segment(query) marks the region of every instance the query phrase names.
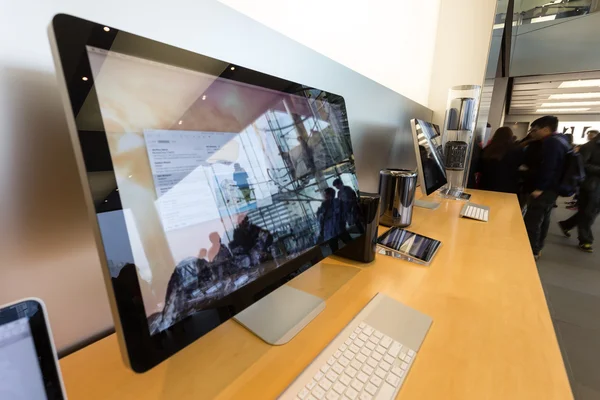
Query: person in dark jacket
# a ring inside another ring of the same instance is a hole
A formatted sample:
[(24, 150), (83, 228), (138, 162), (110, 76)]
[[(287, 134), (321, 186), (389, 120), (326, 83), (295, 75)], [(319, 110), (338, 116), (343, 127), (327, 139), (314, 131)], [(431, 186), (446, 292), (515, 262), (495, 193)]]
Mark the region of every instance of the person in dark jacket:
[(524, 218), (526, 227), (534, 257), (538, 259), (544, 246), (549, 227), (552, 209), (558, 197), (559, 186), (563, 173), (566, 155), (570, 147), (563, 136), (557, 133), (558, 119), (554, 116), (545, 116), (536, 120), (531, 124), (530, 135), (532, 139), (541, 142), (540, 153), (541, 159), (538, 165), (530, 165), (529, 169), (536, 172), (529, 177), (529, 187), (530, 191), (527, 211)]
[(484, 190), (518, 194), (519, 189), (519, 176), (518, 168), (523, 163), (524, 155), (524, 150), (516, 146), (513, 139), (514, 135), (512, 131), (509, 127), (500, 127), (494, 134), (489, 144), (483, 149), (479, 164), (478, 172), (481, 174), (480, 183), (480, 188)]
[(579, 249), (588, 252), (593, 252), (593, 247), (594, 237), (592, 231), (592, 226), (600, 211), (600, 136), (597, 131), (589, 131), (595, 133), (591, 141), (581, 147), (580, 151), (585, 167), (586, 177), (580, 189), (578, 204), (578, 212), (568, 219), (564, 221), (559, 222), (560, 227), (565, 236), (570, 237), (570, 231), (578, 226)]

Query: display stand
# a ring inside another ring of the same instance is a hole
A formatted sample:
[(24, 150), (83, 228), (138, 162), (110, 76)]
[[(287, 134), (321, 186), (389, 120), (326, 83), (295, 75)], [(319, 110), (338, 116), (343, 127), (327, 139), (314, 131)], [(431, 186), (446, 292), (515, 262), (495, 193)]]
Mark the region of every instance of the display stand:
[(419, 200), (415, 200), (414, 205), (416, 207), (418, 207), (433, 210), (438, 209), (441, 204), (440, 202), (417, 199)]
[(451, 88), (449, 92), (446, 116), (443, 128), (442, 141), (446, 174), (448, 184), (445, 189), (441, 191), (443, 197), (461, 199), (461, 195), (464, 191), (468, 178), (468, 167), (471, 161), (476, 117), (481, 87), (477, 85), (464, 85)]
[(289, 286), (284, 285), (274, 291), (235, 316), (235, 320), (267, 343), (274, 345), (282, 345), (288, 342), (322, 311), (325, 307), (325, 302), (320, 298)]

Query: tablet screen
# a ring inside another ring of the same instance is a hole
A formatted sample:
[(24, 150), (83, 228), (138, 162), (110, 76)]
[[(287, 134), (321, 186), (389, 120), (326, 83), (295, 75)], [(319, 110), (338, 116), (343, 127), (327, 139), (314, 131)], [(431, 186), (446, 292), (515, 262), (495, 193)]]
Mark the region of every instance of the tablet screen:
[(440, 241), (430, 238), (399, 228), (392, 228), (378, 238), (377, 242), (381, 245), (396, 251), (413, 257), (426, 262), (430, 262), (441, 244)]
[(0, 398), (5, 399), (21, 399), (25, 400), (36, 399), (46, 399), (42, 376), (38, 362), (32, 335), (27, 318), (22, 318), (6, 324), (0, 327)]
[(54, 351), (51, 344), (51, 340), (41, 305), (35, 300), (26, 300), (0, 309), (0, 399), (21, 400), (48, 400), (63, 399), (62, 389)]

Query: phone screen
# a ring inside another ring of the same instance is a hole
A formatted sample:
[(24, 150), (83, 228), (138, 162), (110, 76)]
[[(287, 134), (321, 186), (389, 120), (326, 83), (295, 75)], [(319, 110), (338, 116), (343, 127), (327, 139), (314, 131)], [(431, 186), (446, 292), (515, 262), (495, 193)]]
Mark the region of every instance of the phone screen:
[(392, 228), (378, 238), (377, 243), (393, 250), (410, 256), (425, 262), (429, 263), (442, 243), (437, 240), (430, 238), (399, 228)]

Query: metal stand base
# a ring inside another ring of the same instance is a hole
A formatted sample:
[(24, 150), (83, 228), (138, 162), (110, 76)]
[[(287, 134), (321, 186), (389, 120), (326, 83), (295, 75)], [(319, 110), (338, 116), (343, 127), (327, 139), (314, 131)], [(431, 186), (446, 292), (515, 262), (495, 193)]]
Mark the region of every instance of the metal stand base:
[(415, 200), (414, 205), (417, 207), (429, 209), (433, 210), (438, 209), (441, 203), (440, 202), (421, 200)]
[(259, 301), (238, 314), (233, 318), (239, 323), (270, 345), (281, 345), (287, 343), (297, 334), (325, 308), (325, 303), (322, 299), (287, 285), (283, 285)]

